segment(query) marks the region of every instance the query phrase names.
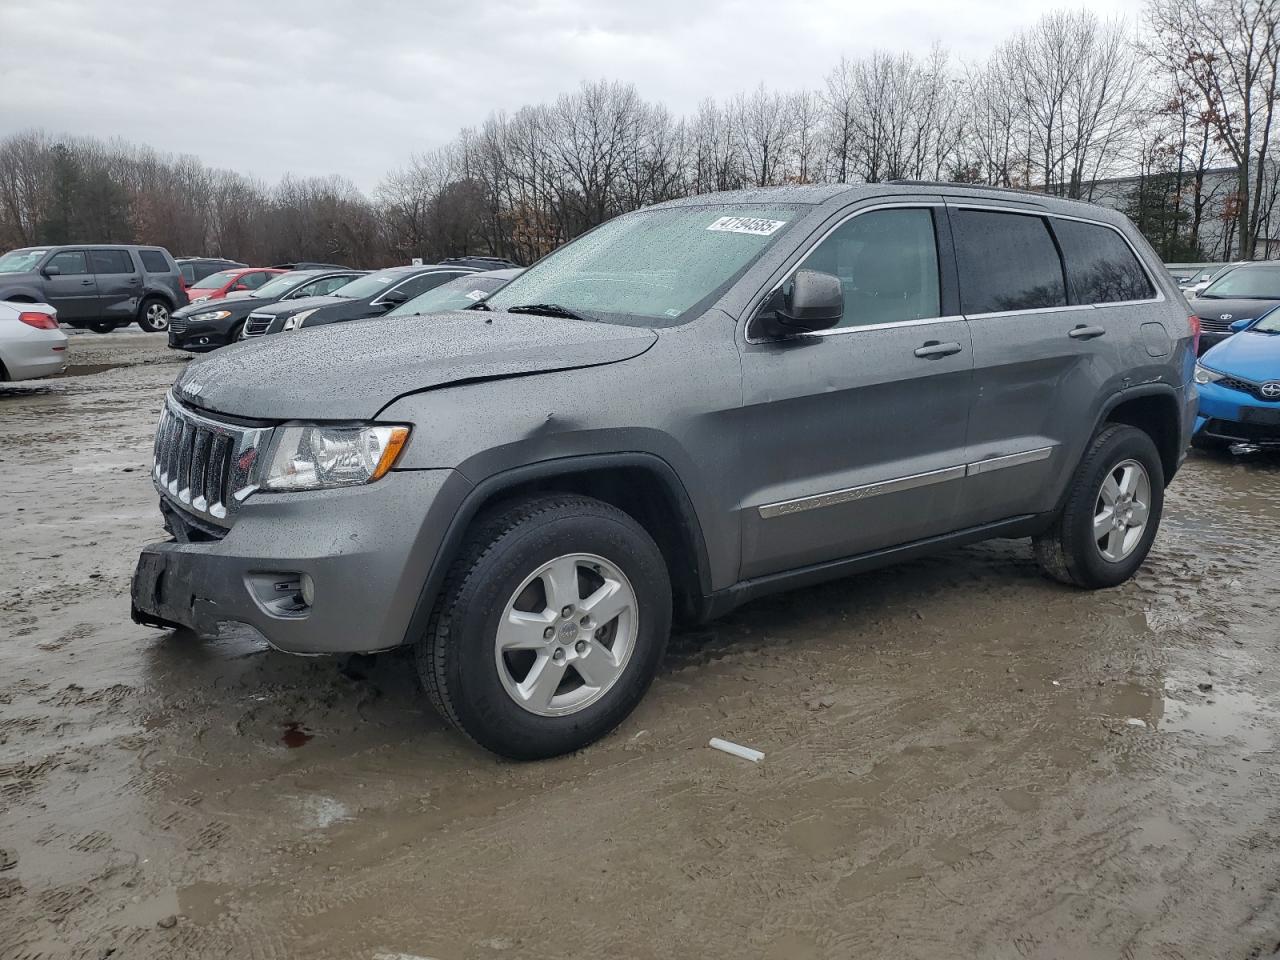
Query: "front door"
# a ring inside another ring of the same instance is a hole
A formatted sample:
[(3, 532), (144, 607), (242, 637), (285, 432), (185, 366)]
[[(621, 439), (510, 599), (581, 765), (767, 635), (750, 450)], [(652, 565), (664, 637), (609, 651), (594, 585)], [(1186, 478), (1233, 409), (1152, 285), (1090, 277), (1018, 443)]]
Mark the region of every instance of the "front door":
[(958, 314), (950, 249), (942, 207), (922, 205), (875, 209), (846, 218), (796, 265), (836, 275), (844, 288), (844, 317), (838, 327), (820, 334), (743, 345), (745, 498), (741, 505), (744, 579), (877, 550), (951, 531), (961, 495), (972, 385), (972, 355), (968, 325)]
[(84, 250), (63, 250), (53, 254), (45, 264), (44, 268), (55, 267), (58, 271), (57, 275), (45, 277), (43, 285), (46, 301), (57, 310), (59, 319), (68, 321), (90, 319), (96, 315), (97, 303), (97, 290), (95, 278), (89, 267), (87, 255)]
[(141, 273), (136, 269), (130, 251), (117, 249), (91, 249), (90, 258), (97, 282), (99, 305), (98, 315), (102, 318), (128, 322), (137, 314), (138, 301), (141, 291)]

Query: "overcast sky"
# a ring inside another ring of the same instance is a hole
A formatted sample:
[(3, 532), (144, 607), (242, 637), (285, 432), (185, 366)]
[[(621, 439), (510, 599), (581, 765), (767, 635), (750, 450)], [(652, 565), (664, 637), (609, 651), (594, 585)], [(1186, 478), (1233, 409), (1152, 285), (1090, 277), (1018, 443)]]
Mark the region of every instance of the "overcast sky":
[[(0, 136), (30, 127), (75, 135), (118, 136), (274, 181), (283, 173), (346, 175), (367, 191), (412, 153), (448, 142), (462, 126), (478, 124), (490, 113), (554, 98), (585, 80), (614, 79), (633, 82), (645, 99), (665, 102), (677, 115), (691, 112), (704, 97), (725, 98), (763, 83), (777, 90), (815, 89), (842, 55), (857, 57), (877, 48), (923, 53), (939, 41), (960, 59), (980, 59), (1004, 38), (1062, 3), (1040, 0), (553, 0), (478, 2), (218, 0), (212, 3), (151, 0), (0, 0)], [(1071, 4), (1136, 21), (1142, 0), (1089, 0)]]

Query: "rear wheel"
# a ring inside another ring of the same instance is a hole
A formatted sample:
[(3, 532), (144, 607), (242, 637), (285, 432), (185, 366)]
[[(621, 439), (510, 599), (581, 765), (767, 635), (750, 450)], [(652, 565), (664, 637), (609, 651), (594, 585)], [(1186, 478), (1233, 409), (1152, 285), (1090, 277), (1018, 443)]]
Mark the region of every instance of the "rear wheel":
[(158, 298), (152, 297), (144, 300), (139, 308), (137, 321), (140, 328), (147, 332), (161, 332), (169, 329), (170, 311), (168, 305)]
[(1045, 572), (1059, 581), (1090, 589), (1115, 586), (1131, 578), (1148, 554), (1161, 520), (1165, 487), (1162, 461), (1150, 435), (1130, 425), (1110, 424), (1094, 437), (1074, 476), (1064, 508), (1051, 529), (1033, 539), (1036, 558)]
[(96, 333), (105, 334), (112, 332), (117, 326), (115, 322), (111, 321), (95, 321), (87, 324), (89, 329)]
[(426, 690), (441, 715), (486, 748), (511, 759), (529, 760), (554, 756), (584, 747), (612, 729), (632, 711), (651, 683), (666, 646), (671, 621), (671, 592), (665, 561), (651, 537), (632, 517), (601, 501), (573, 495), (545, 495), (511, 502), (479, 518), (448, 576), (426, 635), (417, 644), (417, 665)]

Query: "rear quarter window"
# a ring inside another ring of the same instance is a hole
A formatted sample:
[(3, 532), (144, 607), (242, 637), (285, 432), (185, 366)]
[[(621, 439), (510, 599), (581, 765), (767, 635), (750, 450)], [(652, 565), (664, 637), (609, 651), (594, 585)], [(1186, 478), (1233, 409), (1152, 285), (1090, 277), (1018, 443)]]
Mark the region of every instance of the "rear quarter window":
[(1054, 218), (1053, 228), (1062, 250), (1074, 304), (1098, 304), (1153, 299), (1155, 291), (1148, 275), (1124, 238), (1114, 230), (1104, 226)]
[(95, 274), (122, 274), (134, 272), (133, 260), (128, 252), (123, 250), (91, 250), (90, 255), (90, 260)]
[(162, 252), (154, 250), (140, 250), (139, 253), (144, 269), (149, 273), (168, 273), (171, 269), (165, 256)]
[(967, 315), (1067, 306), (1066, 288), (1061, 259), (1044, 218), (1036, 215), (960, 209), (951, 213), (961, 293), (962, 312)]

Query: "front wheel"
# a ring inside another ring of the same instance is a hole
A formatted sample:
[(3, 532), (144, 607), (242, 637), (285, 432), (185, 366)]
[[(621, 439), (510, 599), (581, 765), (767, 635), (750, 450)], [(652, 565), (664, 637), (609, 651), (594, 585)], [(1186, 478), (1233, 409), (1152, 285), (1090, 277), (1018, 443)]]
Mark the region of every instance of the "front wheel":
[(635, 708), (656, 674), (669, 634), (672, 609), (671, 590), (664, 558), (650, 535), (629, 515), (601, 501), (575, 495), (545, 495), (518, 500), (492, 510), (478, 519), (448, 575), (427, 633), (417, 644), (417, 666), (425, 687), (439, 713), (486, 749), (515, 760), (545, 759), (584, 747), (610, 731)]
[(101, 334), (106, 334), (111, 332), (118, 326), (112, 321), (95, 321), (88, 324), (88, 328), (94, 332)]
[(1063, 509), (1052, 527), (1034, 539), (1035, 556), (1045, 573), (1062, 582), (1091, 589), (1115, 586), (1130, 579), (1145, 559), (1156, 534), (1162, 514), (1165, 487), (1163, 467), (1157, 448), (1148, 434), (1132, 426), (1111, 423), (1094, 437), (1074, 475)]
[(140, 305), (137, 321), (140, 328), (146, 332), (162, 332), (168, 329), (170, 318), (170, 311), (167, 304), (156, 298), (148, 298)]

